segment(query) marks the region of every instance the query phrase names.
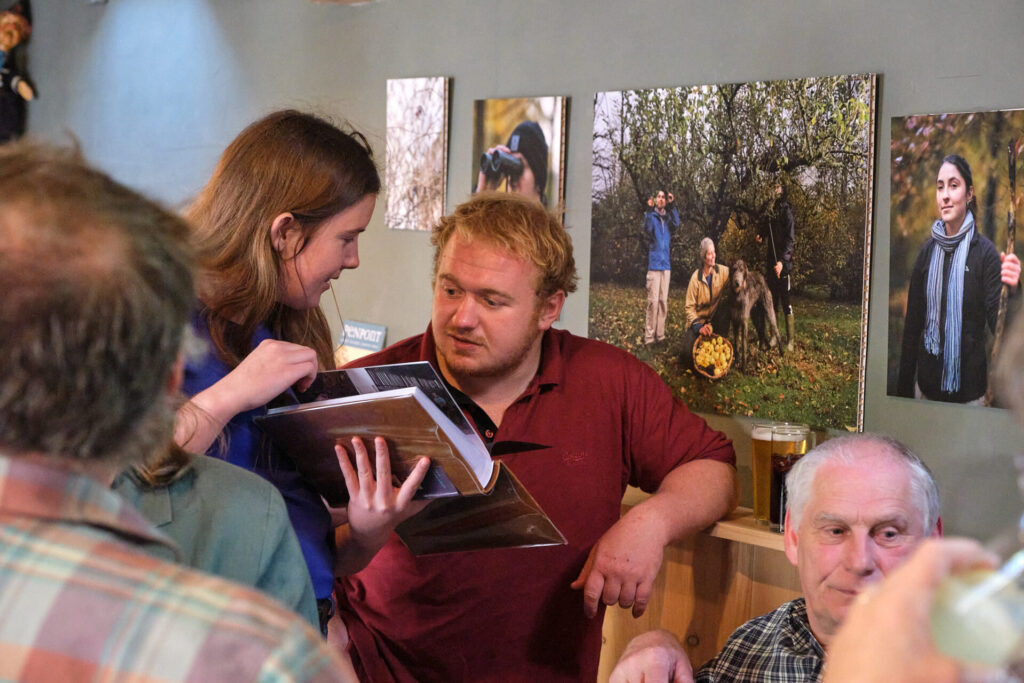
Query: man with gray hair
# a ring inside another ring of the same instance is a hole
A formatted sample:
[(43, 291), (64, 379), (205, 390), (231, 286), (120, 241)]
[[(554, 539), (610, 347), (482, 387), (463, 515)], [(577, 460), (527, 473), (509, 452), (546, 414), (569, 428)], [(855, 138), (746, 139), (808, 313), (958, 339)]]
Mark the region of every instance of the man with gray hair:
[(181, 342), (195, 294), (192, 258), (183, 221), (87, 166), (74, 154), (38, 145), (14, 143), (0, 147), (0, 343), (0, 605), (0, 680), (225, 680), (354, 681), (351, 663), (340, 660), (305, 621), (256, 591), (146, 555), (139, 548), (149, 544), (174, 545), (109, 488), (114, 476), (171, 441), (177, 388), (181, 380)]
[[(920, 459), (901, 443), (888, 436), (861, 433), (827, 440), (798, 461), (786, 478), (787, 500), (785, 550), (788, 559), (798, 568), (803, 596), (737, 628), (721, 651), (692, 677), (699, 683), (722, 682), (808, 682), (820, 679), (825, 652), (857, 594), (901, 564), (924, 538), (941, 535), (938, 492), (932, 476)], [(651, 631), (635, 638), (628, 646), (611, 677), (611, 683), (640, 682), (687, 681), (691, 672), (687, 656), (675, 636), (666, 631)]]

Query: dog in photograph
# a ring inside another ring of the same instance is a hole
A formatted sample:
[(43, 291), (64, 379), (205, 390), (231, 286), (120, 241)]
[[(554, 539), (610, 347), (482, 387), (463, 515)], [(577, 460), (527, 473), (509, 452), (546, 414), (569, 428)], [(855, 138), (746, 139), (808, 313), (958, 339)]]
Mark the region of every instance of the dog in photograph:
[(745, 369), (748, 352), (748, 323), (752, 318), (762, 347), (767, 349), (774, 344), (782, 354), (781, 338), (778, 330), (772, 294), (763, 275), (755, 271), (750, 271), (743, 260), (738, 260), (731, 266), (729, 282), (729, 307), (731, 323), (731, 334), (736, 356), (741, 369)]

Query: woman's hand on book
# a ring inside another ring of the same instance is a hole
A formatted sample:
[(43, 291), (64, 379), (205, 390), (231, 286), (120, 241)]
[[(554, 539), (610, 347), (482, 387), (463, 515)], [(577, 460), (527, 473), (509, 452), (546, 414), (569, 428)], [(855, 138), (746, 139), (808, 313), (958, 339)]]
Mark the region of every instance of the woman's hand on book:
[(318, 365), (316, 351), (305, 346), (276, 340), (264, 340), (233, 370), (211, 386), (195, 395), (179, 411), (175, 429), (175, 442), (193, 452), (205, 452), (216, 439), (227, 423), (238, 414), (264, 405), (291, 386), (296, 385), (301, 390), (308, 387), (316, 376)]
[(318, 368), (316, 353), (313, 349), (293, 343), (275, 340), (264, 340), (230, 372), (219, 381), (193, 398), (204, 411), (225, 423), (238, 414), (264, 405), (296, 383), (300, 390), (308, 387), (315, 378)]
[(422, 456), (401, 486), (396, 488), (392, 482), (390, 458), (386, 441), (380, 437), (376, 437), (374, 443), (376, 454), (376, 471), (371, 467), (369, 455), (361, 439), (353, 438), (351, 444), (356, 457), (354, 468), (346, 449), (340, 444), (336, 444), (335, 449), (349, 495), (349, 502), (345, 511), (350, 530), (348, 541), (374, 553), (384, 545), (397, 525), (422, 510), (430, 501), (412, 499), (428, 471), (430, 462), (428, 458)]

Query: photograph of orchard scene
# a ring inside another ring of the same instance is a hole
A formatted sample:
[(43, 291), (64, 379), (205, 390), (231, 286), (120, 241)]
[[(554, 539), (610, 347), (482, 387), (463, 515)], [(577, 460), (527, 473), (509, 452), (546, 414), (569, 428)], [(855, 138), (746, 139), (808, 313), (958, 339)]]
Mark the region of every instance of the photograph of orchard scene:
[[(866, 256), (870, 251), (875, 75), (867, 74), (763, 82), (606, 92), (595, 95), (593, 151), (589, 336), (626, 349), (651, 366), (694, 411), (808, 423), (811, 427), (855, 430), (861, 427), (867, 292)], [(716, 377), (714, 368), (695, 368), (692, 342), (709, 334), (726, 337), (730, 367)], [(705, 328), (700, 317), (688, 324), (687, 313), (703, 309), (687, 304), (687, 287), (719, 297)], [(740, 329), (748, 328), (745, 363)], [(667, 312), (657, 303), (667, 285)], [(756, 330), (764, 322), (764, 341)]]
[[(1024, 149), (1024, 110), (912, 115), (891, 119), (891, 215), (887, 395), (911, 398), (929, 398), (920, 391), (920, 370), (903, 356), (914, 335), (905, 341), (911, 280), (916, 264), (920, 273), (922, 252), (932, 235), (933, 224), (940, 218), (938, 205), (946, 201), (938, 179), (949, 155), (959, 155), (970, 172), (976, 206), (971, 208), (976, 234), (992, 243), (994, 252), (1012, 252), (1024, 257), (1015, 236), (1019, 158)], [(980, 400), (971, 401), (974, 395), (933, 398), (939, 400), (1000, 407), (999, 396), (992, 394), (984, 376), (991, 369), (993, 356), (997, 354), (1001, 331), (1020, 309), (1021, 296), (1002, 286), (997, 273), (992, 273), (981, 303), (964, 303), (981, 320), (973, 327), (964, 322), (962, 351), (964, 384), (972, 367), (982, 375), (974, 380), (974, 392), (983, 394)], [(965, 271), (970, 272), (972, 261), (968, 258)], [(964, 292), (972, 290), (969, 277)]]

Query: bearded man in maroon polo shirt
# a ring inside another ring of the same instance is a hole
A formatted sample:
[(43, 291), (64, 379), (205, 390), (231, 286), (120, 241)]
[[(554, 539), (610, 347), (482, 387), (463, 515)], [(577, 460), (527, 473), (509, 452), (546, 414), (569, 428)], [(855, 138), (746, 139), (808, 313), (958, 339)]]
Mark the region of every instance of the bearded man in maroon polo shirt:
[[(730, 441), (686, 408), (651, 369), (620, 349), (551, 328), (577, 282), (571, 240), (559, 220), (536, 202), (510, 194), (481, 193), (442, 220), (431, 238), (436, 249), (432, 320), (425, 332), (358, 361), (359, 366), (425, 360), (435, 365), (493, 453), (513, 471), (567, 538), (567, 546), (503, 549), (414, 557), (394, 535), (365, 570), (342, 581), (339, 591), (340, 612), (350, 632), (352, 654), (367, 681), (593, 681), (597, 674), (604, 606), (617, 604), (639, 615), (645, 610), (666, 544), (710, 525), (734, 506), (734, 452)], [(620, 519), (621, 499), (627, 485), (634, 485), (654, 494)]]

